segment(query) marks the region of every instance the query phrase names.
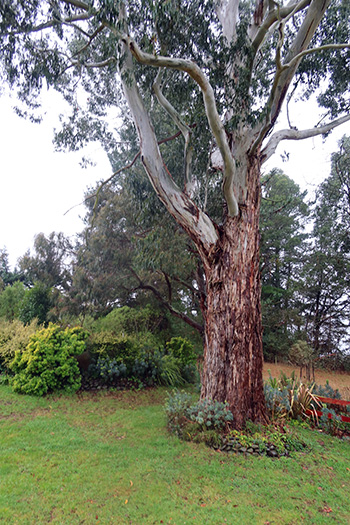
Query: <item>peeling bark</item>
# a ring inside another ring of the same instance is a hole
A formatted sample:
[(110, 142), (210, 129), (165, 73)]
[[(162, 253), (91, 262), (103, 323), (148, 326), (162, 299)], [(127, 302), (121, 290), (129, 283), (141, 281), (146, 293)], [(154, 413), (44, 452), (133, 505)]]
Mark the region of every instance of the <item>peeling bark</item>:
[(227, 402), (233, 414), (236, 428), (241, 428), (247, 419), (259, 422), (265, 421), (265, 404), (263, 391), (262, 368), (263, 363), (260, 294), (259, 249), (259, 232), (258, 227), (260, 203), (260, 168), (258, 159), (249, 164), (247, 173), (249, 188), (246, 205), (241, 207), (241, 216), (233, 218), (228, 217), (222, 229), (221, 236), (206, 272), (207, 292), (206, 308), (204, 313), (205, 321), (205, 347), (201, 397)]

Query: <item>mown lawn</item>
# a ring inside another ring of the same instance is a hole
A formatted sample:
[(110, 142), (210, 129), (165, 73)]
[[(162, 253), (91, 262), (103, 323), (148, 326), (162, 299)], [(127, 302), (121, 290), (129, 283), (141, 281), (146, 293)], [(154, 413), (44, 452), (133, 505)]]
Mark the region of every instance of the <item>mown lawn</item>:
[(0, 521), (9, 524), (140, 524), (297, 524), (350, 523), (350, 444), (329, 436), (303, 429), (298, 430), (312, 446), (311, 453), (295, 453), (292, 458), (271, 459), (264, 457), (229, 456), (192, 443), (183, 443), (166, 432), (163, 405), (166, 394), (163, 389), (137, 392), (86, 394), (70, 396), (52, 396), (40, 399), (13, 394), (8, 387), (1, 385), (0, 390)]

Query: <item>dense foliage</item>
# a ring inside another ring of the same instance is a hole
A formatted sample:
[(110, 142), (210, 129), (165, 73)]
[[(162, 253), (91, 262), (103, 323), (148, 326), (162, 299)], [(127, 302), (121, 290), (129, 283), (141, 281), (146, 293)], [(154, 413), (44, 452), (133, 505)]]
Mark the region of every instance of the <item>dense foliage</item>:
[(15, 392), (40, 396), (50, 392), (59, 390), (74, 391), (79, 389), (81, 382), (81, 377), (75, 356), (84, 352), (86, 335), (80, 328), (67, 328), (63, 331), (58, 325), (50, 324), (47, 328), (40, 330), (30, 337), (30, 341), (25, 350), (16, 350), (14, 359), (10, 362), (10, 368), (14, 376), (10, 381)]

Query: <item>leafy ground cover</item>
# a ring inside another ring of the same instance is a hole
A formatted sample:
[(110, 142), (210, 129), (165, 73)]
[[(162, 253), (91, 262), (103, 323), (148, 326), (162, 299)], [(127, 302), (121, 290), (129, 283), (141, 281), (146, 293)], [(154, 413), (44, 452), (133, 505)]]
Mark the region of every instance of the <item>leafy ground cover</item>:
[(10, 524), (137, 524), (252, 524), (347, 523), (350, 510), (348, 492), (350, 477), (350, 444), (336, 438), (303, 428), (297, 430), (311, 447), (311, 452), (294, 452), (293, 457), (277, 459), (220, 453), (199, 444), (181, 441), (167, 433), (163, 406), (166, 398), (166, 389), (122, 392), (87, 393), (36, 398), (14, 394), (6, 385), (0, 385), (0, 521)]

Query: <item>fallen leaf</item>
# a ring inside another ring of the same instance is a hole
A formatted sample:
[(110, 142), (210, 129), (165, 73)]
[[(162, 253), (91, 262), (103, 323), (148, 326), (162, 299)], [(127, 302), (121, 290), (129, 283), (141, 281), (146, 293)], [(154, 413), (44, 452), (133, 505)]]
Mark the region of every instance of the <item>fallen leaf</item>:
[(322, 511), (324, 513), (331, 513), (332, 511), (333, 510), (329, 507), (324, 507)]
[(204, 503), (200, 505), (202, 506), (200, 507), (206, 507), (206, 504)]
[(133, 486), (133, 483), (130, 479), (130, 486)]
[(128, 499), (126, 499), (125, 502), (126, 505), (128, 503)]

